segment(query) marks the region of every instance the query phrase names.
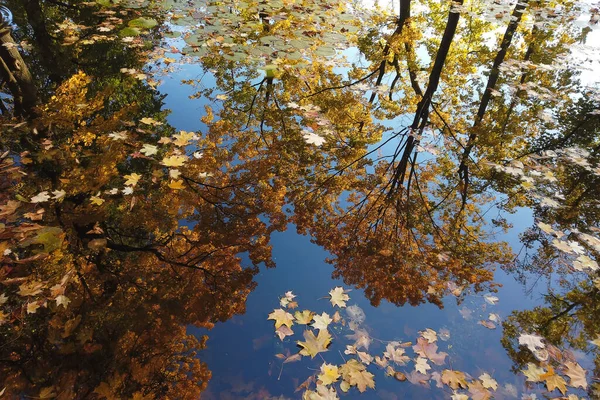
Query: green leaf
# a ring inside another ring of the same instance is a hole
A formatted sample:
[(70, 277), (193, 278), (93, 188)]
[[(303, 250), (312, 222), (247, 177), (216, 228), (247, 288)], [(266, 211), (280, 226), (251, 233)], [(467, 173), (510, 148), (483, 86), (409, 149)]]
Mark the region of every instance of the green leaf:
[(147, 18), (142, 17), (129, 21), (128, 26), (133, 28), (150, 29), (158, 25), (158, 23), (155, 19), (151, 18)]
[(141, 32), (138, 28), (126, 27), (119, 32), (119, 36), (123, 37), (134, 36), (138, 36), (142, 33)]

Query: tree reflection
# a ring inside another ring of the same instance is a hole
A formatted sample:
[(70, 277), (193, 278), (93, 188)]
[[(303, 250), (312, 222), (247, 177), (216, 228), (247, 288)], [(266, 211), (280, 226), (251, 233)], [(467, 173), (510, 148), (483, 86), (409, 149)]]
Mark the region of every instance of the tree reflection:
[[(183, 62), (200, 60), (204, 73), (214, 77), (215, 86), (200, 88), (196, 96), (211, 100), (203, 115), (204, 132), (176, 132), (166, 121), (161, 99), (143, 69), (146, 53), (170, 27), (158, 27), (152, 8), (121, 7), (109, 2), (29, 2), (10, 2), (17, 26), (4, 31), (13, 53), (0, 55), (4, 61), (18, 57), (32, 72), (24, 81), (37, 83), (33, 104), (22, 101), (22, 82), (9, 80), (16, 70), (4, 69), (14, 113), (5, 108), (1, 178), (2, 291), (1, 332), (6, 342), (0, 363), (10, 396), (73, 398), (91, 396), (139, 398), (197, 397), (211, 374), (195, 353), (206, 343), (186, 334), (186, 325), (207, 326), (242, 312), (259, 264), (272, 265), (269, 235), (291, 223), (332, 254), (333, 275), (364, 291), (374, 306), (385, 300), (398, 305), (431, 302), (441, 306), (445, 295), (493, 289), (493, 268), (512, 265), (513, 254), (488, 225), (485, 208), (496, 201), (494, 190), (508, 194), (505, 207), (533, 206), (539, 220), (575, 236), (596, 229), (595, 211), (586, 208), (597, 196), (596, 171), (568, 166), (557, 170), (549, 184), (538, 184), (535, 195), (526, 193), (532, 185), (524, 170), (548, 177), (534, 159), (517, 160), (562, 145), (596, 146), (597, 121), (589, 113), (596, 107), (573, 95), (580, 90), (574, 68), (558, 68), (582, 33), (565, 24), (574, 17), (569, 6), (557, 10), (543, 2), (520, 2), (494, 15), (481, 4), (468, 11), (463, 3), (422, 2), (430, 13), (411, 10), (412, 1), (402, 0), (399, 16), (371, 13), (343, 3), (336, 8), (320, 0), (292, 6), (283, 2), (231, 4), (211, 3), (196, 9), (175, 1), (172, 24), (193, 25), (171, 51)], [(551, 316), (514, 317), (514, 326), (547, 318), (548, 335), (557, 337), (565, 318), (576, 318), (578, 310), (593, 314), (582, 298), (596, 296), (597, 287), (575, 285), (565, 298), (549, 296)], [(336, 46), (355, 46), (368, 65), (337, 64)], [(559, 186), (568, 207), (549, 212), (545, 198)], [(540, 259), (555, 261), (551, 238), (541, 237)], [(176, 62), (157, 52), (151, 66)], [(240, 254), (248, 255), (253, 267), (244, 269)], [(112, 59), (108, 66), (95, 61), (103, 56)], [(495, 226), (504, 230), (508, 224), (497, 218)], [(499, 32), (496, 42), (486, 39)]]

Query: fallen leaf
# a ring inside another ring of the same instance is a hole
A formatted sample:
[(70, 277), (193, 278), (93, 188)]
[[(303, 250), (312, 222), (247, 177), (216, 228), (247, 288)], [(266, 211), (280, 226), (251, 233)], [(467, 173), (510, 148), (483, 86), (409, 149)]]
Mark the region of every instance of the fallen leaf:
[(283, 325), (278, 328), (277, 328), (275, 332), (282, 341), (286, 336), (290, 336), (293, 335), (294, 332), (288, 327), (285, 325)]
[[(339, 370), (343, 379), (350, 387), (355, 385), (362, 394), (368, 388), (375, 389), (375, 383), (373, 379), (374, 375), (367, 371), (365, 365), (354, 359), (352, 359), (341, 366)], [(342, 390), (347, 391), (343, 387)]]
[(349, 299), (348, 295), (344, 293), (344, 289), (341, 287), (336, 287), (329, 292), (330, 296), (330, 300), (333, 306), (337, 306), (341, 308), (342, 308), (346, 307), (346, 303)]
[(426, 359), (422, 357), (418, 357), (415, 361), (415, 370), (424, 374), (426, 374), (429, 369), (431, 369), (431, 366), (427, 363), (427, 359)]
[(481, 375), (480, 374), (479, 378), (482, 382), (483, 386), (488, 389), (497, 390), (498, 385), (496, 380), (495, 380), (487, 373), (485, 373)]
[(312, 311), (308, 310), (301, 311), (303, 312), (298, 311), (294, 313), (294, 318), (295, 316), (296, 323), (305, 325), (309, 324), (312, 320), (314, 315)]
[(574, 362), (568, 361), (564, 364), (566, 368), (565, 374), (570, 377), (570, 381), (569, 385), (576, 388), (579, 387), (583, 388), (584, 390), (587, 389), (586, 371), (578, 364)]
[(429, 341), (427, 342), (433, 343), (437, 341), (437, 333), (433, 330), (429, 328), (428, 327), (425, 331), (421, 332), (421, 336), (426, 339)]
[(477, 323), (489, 329), (495, 329), (496, 327), (496, 326), (493, 322), (486, 320), (481, 320)]
[(314, 322), (312, 325), (313, 328), (320, 330), (327, 330), (328, 325), (332, 322), (332, 320), (327, 313), (324, 312), (320, 315), (315, 315), (313, 318)]
[(469, 392), (471, 395), (472, 400), (487, 400), (491, 398), (491, 392), (484, 387), (481, 382), (477, 381), (473, 381), (468, 384), (469, 388)]
[(447, 369), (442, 371), (442, 376), (441, 378), (443, 383), (449, 386), (453, 389), (456, 390), (461, 387), (466, 389), (468, 386), (466, 381), (466, 377), (464, 373), (460, 371), (450, 370)]
[(268, 320), (275, 320), (275, 327), (276, 329), (285, 324), (290, 329), (293, 324), (293, 316), (289, 313), (282, 309), (276, 309), (268, 316)]
[(328, 351), (327, 348), (331, 342), (331, 336), (327, 330), (319, 330), (318, 336), (315, 336), (312, 330), (308, 330), (303, 333), (306, 342), (297, 341), (298, 345), (303, 348), (299, 353), (305, 356), (310, 356), (313, 358), (319, 353)]
[(331, 384), (335, 382), (339, 379), (340, 375), (338, 367), (334, 365), (326, 363), (323, 363), (320, 368), (321, 373), (318, 375), (318, 379), (320, 380), (323, 385), (327, 385)]
[(164, 157), (161, 163), (163, 165), (167, 167), (179, 167), (183, 165), (187, 160), (187, 158), (183, 156), (177, 155), (171, 155), (173, 156)]
[(541, 339), (543, 339), (541, 336), (532, 334), (521, 334), (518, 339), (518, 343), (527, 347), (530, 351), (535, 352), (537, 348), (543, 349), (545, 346)]
[(444, 364), (445, 357), (448, 355), (444, 352), (437, 353), (438, 346), (436, 344), (430, 343), (425, 339), (420, 336), (417, 340), (417, 344), (413, 346), (413, 350), (418, 354), (423, 357), (427, 358), (433, 362), (438, 365)]
[(484, 297), (485, 301), (491, 305), (496, 305), (499, 300), (499, 298), (495, 296), (488, 294), (487, 293)]
[(564, 396), (567, 390), (565, 381), (560, 375), (556, 374), (552, 366), (548, 366), (548, 372), (540, 376), (540, 380), (545, 381), (547, 387), (550, 392), (557, 388), (561, 391)]
[(534, 382), (538, 382), (541, 381), (541, 376), (546, 372), (545, 369), (537, 366), (533, 363), (529, 362), (527, 365), (528, 368), (521, 371), (525, 374), (526, 378), (527, 377), (526, 381)]

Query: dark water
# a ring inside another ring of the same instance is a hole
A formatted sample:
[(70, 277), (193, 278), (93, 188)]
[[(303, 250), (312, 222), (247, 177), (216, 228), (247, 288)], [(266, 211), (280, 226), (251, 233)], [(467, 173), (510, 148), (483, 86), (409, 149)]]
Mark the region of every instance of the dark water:
[[(373, 4), (318, 1), (228, 2), (145, 1), (6, 1), (2, 4), (3, 40), (0, 193), (0, 336), (0, 398), (216, 399), (369, 398), (380, 399), (599, 398), (600, 288), (597, 259), (600, 252), (598, 200), (599, 177), (598, 6), (590, 3), (494, 2), (449, 3), (404, 1), (377, 9)], [(291, 315), (304, 310), (334, 318), (326, 330), (308, 326)], [(271, 313), (290, 313), (291, 333), (279, 339)], [(307, 340), (319, 331), (332, 337), (311, 358)], [(342, 288), (349, 299), (341, 308), (330, 301), (333, 288)], [(330, 383), (321, 373), (326, 364), (332, 370)]]

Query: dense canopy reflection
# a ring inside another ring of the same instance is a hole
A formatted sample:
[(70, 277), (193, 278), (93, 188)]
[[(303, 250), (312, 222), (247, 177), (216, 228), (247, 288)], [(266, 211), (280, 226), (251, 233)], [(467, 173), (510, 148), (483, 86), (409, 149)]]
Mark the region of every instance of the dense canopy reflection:
[[(371, 304), (417, 305), (428, 302), (443, 307), (445, 298), (495, 290), (494, 272), (498, 266), (524, 280), (539, 275), (550, 277), (544, 304), (532, 310), (516, 310), (504, 321), (502, 341), (518, 372), (531, 361), (550, 371), (576, 362), (569, 349), (593, 352), (597, 369), (598, 311), (598, 144), (600, 96), (580, 76), (587, 37), (599, 12), (576, 3), (400, 0), (399, 10), (385, 10), (355, 2), (303, 1), (235, 2), (141, 1), (5, 0), (0, 31), (1, 123), (0, 206), (0, 336), (0, 371), (6, 396), (49, 398), (198, 398), (212, 375), (201, 359), (206, 338), (188, 334), (188, 326), (208, 327), (242, 313), (260, 267), (273, 267), (271, 234), (292, 225), (329, 253), (334, 277), (364, 292)], [(159, 81), (173, 76), (195, 92), (188, 101), (203, 105), (195, 132), (178, 130), (165, 109)], [(525, 207), (531, 210), (537, 224), (521, 235), (524, 251), (516, 255), (503, 237), (511, 226), (503, 215)], [(523, 346), (522, 333), (540, 335), (548, 348), (546, 357)], [(490, 387), (473, 382), (467, 385), (473, 398), (487, 398)], [(320, 384), (304, 397), (320, 399), (326, 389)], [(351, 317), (355, 339), (367, 332)], [(593, 386), (571, 384), (593, 396)], [(467, 384), (447, 384), (455, 393)], [(416, 348), (422, 359), (427, 350)]]

